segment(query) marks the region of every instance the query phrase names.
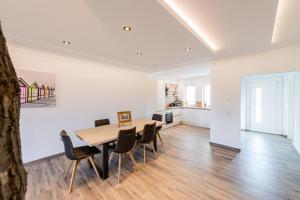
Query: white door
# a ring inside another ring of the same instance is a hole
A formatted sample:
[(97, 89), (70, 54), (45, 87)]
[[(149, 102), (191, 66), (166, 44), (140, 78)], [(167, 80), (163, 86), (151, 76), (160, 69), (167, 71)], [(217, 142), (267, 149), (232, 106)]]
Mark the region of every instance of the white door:
[(283, 77), (269, 77), (267, 78), (261, 78), (247, 81), (247, 130), (276, 134), (283, 134)]

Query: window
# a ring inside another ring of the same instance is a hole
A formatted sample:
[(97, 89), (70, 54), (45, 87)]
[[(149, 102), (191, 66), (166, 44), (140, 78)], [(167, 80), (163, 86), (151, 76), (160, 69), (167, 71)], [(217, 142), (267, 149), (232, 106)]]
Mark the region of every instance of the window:
[(196, 103), (196, 86), (194, 85), (188, 85), (187, 87), (186, 85), (185, 92), (185, 98), (187, 105), (195, 105)]
[(255, 96), (256, 100), (256, 121), (257, 123), (261, 123), (262, 121), (262, 88), (256, 88), (256, 98)]
[(209, 83), (205, 83), (203, 88), (204, 88), (203, 98), (204, 104), (207, 106), (205, 107), (209, 107), (211, 104), (211, 85)]

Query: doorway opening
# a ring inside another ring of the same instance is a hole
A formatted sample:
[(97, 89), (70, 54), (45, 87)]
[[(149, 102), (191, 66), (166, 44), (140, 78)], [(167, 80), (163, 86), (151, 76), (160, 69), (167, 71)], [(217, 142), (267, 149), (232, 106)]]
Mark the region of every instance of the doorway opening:
[(245, 84), (245, 104), (246, 108), (245, 113), (245, 130), (257, 132), (276, 134), (280, 135), (284, 135), (283, 125), (284, 95), (284, 79), (283, 75), (270, 75), (268, 76), (259, 76), (253, 77), (246, 79)]
[(243, 77), (241, 80), (241, 129), (244, 133), (251, 132), (269, 134), (283, 136), (292, 140), (294, 132), (294, 111), (295, 89), (295, 72), (268, 74)]
[(280, 158), (292, 158), (296, 152), (300, 153), (300, 125), (299, 121), (300, 117), (300, 71), (295, 72), (277, 73), (242, 77), (241, 82), (241, 135), (242, 149), (247, 152), (249, 156), (254, 156), (258, 158), (262, 155), (266, 156), (267, 155), (274, 156), (274, 152)]

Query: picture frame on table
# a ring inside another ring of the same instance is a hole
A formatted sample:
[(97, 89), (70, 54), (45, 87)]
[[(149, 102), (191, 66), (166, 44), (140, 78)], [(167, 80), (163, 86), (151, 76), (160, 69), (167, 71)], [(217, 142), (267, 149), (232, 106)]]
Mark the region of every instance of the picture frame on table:
[(117, 113), (118, 117), (118, 123), (119, 127), (122, 126), (130, 126), (132, 121), (131, 112), (132, 111), (122, 111)]

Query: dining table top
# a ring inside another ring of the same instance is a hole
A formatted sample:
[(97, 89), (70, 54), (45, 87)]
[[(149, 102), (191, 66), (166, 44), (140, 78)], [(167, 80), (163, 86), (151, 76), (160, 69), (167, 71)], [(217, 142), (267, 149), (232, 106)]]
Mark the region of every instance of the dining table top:
[(86, 129), (76, 130), (75, 133), (78, 138), (86, 143), (90, 146), (94, 146), (116, 140), (118, 136), (119, 130), (125, 129), (129, 129), (135, 127), (136, 127), (136, 133), (139, 133), (143, 131), (144, 127), (144, 125), (149, 124), (156, 123), (157, 127), (161, 126), (165, 123), (163, 122), (154, 120), (146, 119), (137, 119), (139, 120), (134, 120), (128, 125), (124, 126), (120, 126), (117, 124), (113, 124), (96, 127), (88, 128)]

